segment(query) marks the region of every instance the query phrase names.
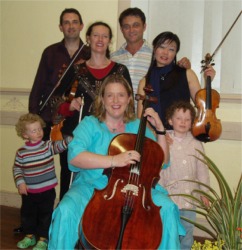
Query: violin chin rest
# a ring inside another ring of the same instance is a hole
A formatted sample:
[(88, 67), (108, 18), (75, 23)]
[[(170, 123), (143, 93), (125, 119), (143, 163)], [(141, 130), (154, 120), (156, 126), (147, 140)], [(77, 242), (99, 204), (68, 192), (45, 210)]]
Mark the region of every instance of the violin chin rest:
[(205, 142), (210, 142), (211, 140), (210, 136), (208, 134), (204, 133), (205, 134), (200, 134), (194, 137), (196, 138), (196, 139), (202, 142), (207, 143)]

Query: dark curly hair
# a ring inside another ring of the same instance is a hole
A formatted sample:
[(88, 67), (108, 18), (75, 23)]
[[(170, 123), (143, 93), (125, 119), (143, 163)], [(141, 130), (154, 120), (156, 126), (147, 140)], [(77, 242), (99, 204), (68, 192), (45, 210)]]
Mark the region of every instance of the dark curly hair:
[(194, 108), (191, 104), (190, 102), (184, 101), (176, 101), (178, 102), (174, 102), (166, 111), (166, 119), (168, 123), (169, 119), (171, 119), (174, 114), (176, 110), (180, 110), (182, 109), (185, 113), (188, 109), (190, 111), (191, 117), (191, 121), (193, 124), (196, 114), (196, 112)]

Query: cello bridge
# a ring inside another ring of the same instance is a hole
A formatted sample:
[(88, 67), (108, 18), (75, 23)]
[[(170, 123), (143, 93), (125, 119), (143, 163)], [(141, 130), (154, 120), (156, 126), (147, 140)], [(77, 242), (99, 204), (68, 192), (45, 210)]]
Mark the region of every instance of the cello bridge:
[(123, 189), (122, 188), (121, 192), (126, 193), (128, 192), (126, 191), (129, 191), (133, 193), (133, 195), (138, 196), (138, 186), (137, 186), (133, 184), (128, 184), (126, 185), (125, 185)]

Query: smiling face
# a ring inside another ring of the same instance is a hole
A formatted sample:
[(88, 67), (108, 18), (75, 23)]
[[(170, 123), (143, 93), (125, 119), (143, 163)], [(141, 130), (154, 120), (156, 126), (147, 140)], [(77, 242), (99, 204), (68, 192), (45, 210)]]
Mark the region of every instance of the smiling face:
[(83, 24), (80, 23), (80, 20), (77, 14), (73, 13), (67, 13), (63, 15), (62, 21), (61, 25), (59, 25), (61, 32), (63, 32), (65, 38), (68, 39), (75, 39), (79, 38), (81, 30), (83, 29)]
[(44, 134), (43, 129), (40, 122), (38, 121), (32, 123), (26, 124), (26, 128), (24, 132), (23, 133), (23, 137), (28, 140), (28, 141), (32, 143), (36, 143), (42, 140)]
[(184, 113), (184, 111), (181, 107), (181, 109), (176, 109), (174, 113), (170, 119), (168, 121), (171, 126), (173, 126), (173, 128), (177, 137), (182, 137), (191, 129), (192, 123), (191, 111), (190, 110), (186, 110)]
[(120, 83), (115, 82), (113, 83), (108, 83), (105, 89), (105, 91), (102, 100), (104, 107), (106, 111), (106, 120), (122, 120), (124, 116), (125, 111), (130, 101), (130, 96), (129, 96), (127, 91), (124, 86)]
[(87, 36), (87, 41), (89, 44), (93, 52), (106, 53), (107, 50), (110, 43), (110, 33), (108, 28), (102, 25), (95, 25), (97, 26), (93, 26), (90, 36)]
[(127, 42), (128, 43), (136, 43), (143, 42), (143, 33), (144, 33), (146, 28), (146, 24), (144, 24), (139, 16), (128, 16), (123, 19), (121, 27), (121, 30), (125, 39)]
[(175, 58), (177, 51), (177, 46), (176, 42), (172, 41), (171, 43), (169, 40), (166, 40), (165, 42), (160, 45), (160, 46), (155, 49), (154, 56), (156, 60), (158, 68), (159, 67), (163, 67), (169, 65)]

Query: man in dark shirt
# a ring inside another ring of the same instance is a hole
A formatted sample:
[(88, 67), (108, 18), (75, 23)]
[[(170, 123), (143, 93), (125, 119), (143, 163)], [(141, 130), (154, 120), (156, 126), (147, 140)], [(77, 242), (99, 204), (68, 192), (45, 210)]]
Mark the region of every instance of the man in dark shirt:
[[(51, 112), (50, 104), (48, 102), (43, 109), (43, 105), (58, 82), (62, 73), (75, 57), (75, 62), (81, 62), (89, 58), (89, 50), (85, 45), (82, 48), (83, 42), (80, 38), (80, 33), (83, 28), (83, 22), (80, 13), (75, 9), (70, 9), (65, 9), (61, 14), (59, 27), (61, 32), (63, 32), (64, 38), (62, 41), (51, 45), (46, 48), (43, 53), (40, 62), (34, 82), (29, 99), (29, 112), (34, 113), (39, 113), (47, 125), (45, 132), (45, 139), (49, 139), (50, 130), (52, 125)], [(57, 90), (64, 87), (62, 85), (71, 85), (74, 71), (72, 66), (70, 69), (62, 80), (60, 86), (55, 90), (60, 95), (64, 94)], [(80, 54), (76, 54), (80, 51)]]
[[(59, 87), (54, 92), (54, 94), (60, 95), (64, 94), (62, 89), (71, 89), (71, 85), (74, 77), (74, 68), (71, 66), (62, 79), (61, 74), (70, 64), (75, 57), (73, 65), (78, 62), (79, 63), (83, 62), (90, 57), (89, 49), (80, 38), (80, 33), (83, 28), (83, 22), (80, 14), (76, 9), (70, 8), (62, 11), (60, 18), (59, 28), (64, 36), (63, 40), (47, 47), (43, 52), (32, 88), (29, 98), (29, 112), (41, 115), (46, 124), (44, 140), (49, 140), (52, 123), (52, 118), (50, 102), (48, 102), (43, 106), (43, 105), (61, 78)], [(66, 151), (60, 154), (61, 173), (60, 188), (60, 194), (59, 196), (60, 200), (67, 191), (69, 187), (71, 173), (68, 168), (67, 161), (67, 156)], [(14, 228), (14, 233), (18, 233), (21, 232), (21, 228)]]

